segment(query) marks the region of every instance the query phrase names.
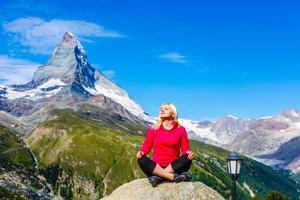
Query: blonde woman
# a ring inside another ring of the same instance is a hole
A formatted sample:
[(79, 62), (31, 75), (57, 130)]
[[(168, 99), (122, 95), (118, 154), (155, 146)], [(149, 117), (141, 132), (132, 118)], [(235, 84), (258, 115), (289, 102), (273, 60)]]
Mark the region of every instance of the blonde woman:
[[(159, 119), (152, 127), (147, 130), (146, 137), (136, 156), (140, 167), (147, 176), (150, 183), (153, 187), (163, 180), (165, 179), (178, 182), (191, 180), (191, 175), (187, 172), (191, 165), (194, 155), (190, 148), (189, 141), (185, 128), (178, 123), (178, 116), (175, 105), (171, 103), (165, 103), (160, 106)], [(153, 155), (151, 159), (145, 155), (150, 153), (153, 147)], [(181, 155), (179, 154), (181, 149)]]

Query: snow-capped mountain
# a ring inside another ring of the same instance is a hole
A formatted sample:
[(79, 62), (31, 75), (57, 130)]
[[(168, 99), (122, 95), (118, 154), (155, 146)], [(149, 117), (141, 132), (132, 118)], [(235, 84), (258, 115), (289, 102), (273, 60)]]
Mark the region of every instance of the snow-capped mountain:
[[(300, 131), (300, 111), (290, 109), (279, 114), (280, 115), (266, 117), (255, 119), (240, 119), (231, 115), (227, 115), (222, 118), (212, 122), (210, 121), (198, 121), (186, 119), (179, 119), (179, 122), (190, 132), (190, 136), (201, 140), (205, 139), (211, 143), (216, 144), (237, 150), (243, 153), (251, 152), (255, 154), (275, 151), (281, 144), (298, 135)], [(270, 146), (262, 139), (265, 138), (270, 141)], [(257, 149), (249, 148), (253, 142), (256, 145), (252, 145)], [(260, 140), (255, 142), (250, 140)], [(264, 137), (259, 139), (259, 136)], [(263, 143), (260, 146), (259, 143)]]
[[(110, 80), (97, 69), (91, 66), (87, 59), (87, 55), (81, 44), (71, 32), (65, 32), (63, 39), (55, 49), (47, 64), (40, 66), (34, 74), (32, 81), (23, 85), (9, 85), (11, 86), (0, 85), (0, 109), (16, 116), (28, 116), (46, 106), (52, 105), (74, 106), (80, 103), (85, 102), (101, 107), (105, 107), (109, 106), (110, 110), (118, 113), (129, 118), (135, 118), (135, 120), (141, 120), (147, 123), (154, 120), (143, 110), (143, 108), (130, 97), (127, 92)], [(108, 106), (108, 98), (110, 101)], [(111, 105), (113, 102), (115, 105)]]
[(212, 144), (219, 146), (223, 145), (222, 144), (222, 141), (220, 141), (216, 134), (217, 133), (212, 132), (212, 126), (214, 123), (209, 121), (205, 121), (201, 122), (187, 119), (182, 119), (182, 118), (178, 120), (181, 125), (185, 127), (190, 139), (193, 139), (207, 143)]
[(232, 142), (228, 144), (228, 148), (229, 147), (243, 153), (246, 153), (251, 155), (268, 154), (276, 151), (282, 144), (295, 137), (299, 136), (300, 130), (299, 124), (300, 118), (298, 115), (299, 111), (295, 110), (288, 110), (278, 115), (267, 118), (253, 120), (248, 126), (247, 130)]
[[(247, 155), (265, 164), (270, 165), (277, 169), (285, 167), (295, 172), (300, 170), (300, 155), (297, 154), (298, 151), (290, 150), (295, 148), (288, 148), (291, 144), (299, 146), (300, 143), (296, 143), (295, 141), (300, 141), (294, 139), (300, 137), (300, 111), (289, 109), (275, 116), (271, 116), (255, 119), (240, 119), (234, 116), (228, 115), (214, 122), (209, 122), (205, 121), (203, 122), (184, 119), (180, 119), (179, 121), (187, 130), (190, 138), (198, 140), (207, 143), (219, 146), (227, 149), (236, 151)], [(285, 155), (283, 160), (283, 155), (277, 152), (288, 152), (289, 156)]]
[(222, 118), (214, 122), (208, 121), (198, 121), (186, 119), (179, 119), (179, 122), (184, 126), (185, 126), (191, 137), (211, 144), (215, 144), (219, 146), (225, 145), (231, 143), (236, 138), (242, 134), (249, 129), (249, 126), (253, 120), (248, 120), (240, 119), (231, 115), (227, 115)]

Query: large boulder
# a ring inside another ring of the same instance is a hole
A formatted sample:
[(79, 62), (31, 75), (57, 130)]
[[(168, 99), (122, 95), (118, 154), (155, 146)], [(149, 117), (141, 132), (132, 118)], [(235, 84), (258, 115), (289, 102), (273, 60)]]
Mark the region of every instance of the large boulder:
[(146, 178), (141, 179), (137, 179), (128, 183), (122, 185), (115, 190), (109, 195), (101, 199), (104, 200), (163, 200), (174, 200), (172, 199), (181, 200), (224, 200), (224, 198), (217, 192), (211, 188), (200, 182), (182, 182), (178, 183), (165, 181), (161, 183), (155, 187), (152, 187)]

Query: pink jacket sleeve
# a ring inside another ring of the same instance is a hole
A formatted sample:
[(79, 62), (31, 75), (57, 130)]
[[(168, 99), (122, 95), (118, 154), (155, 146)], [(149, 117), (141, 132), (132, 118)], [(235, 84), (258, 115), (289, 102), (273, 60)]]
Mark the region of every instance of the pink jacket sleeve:
[(181, 150), (182, 154), (184, 154), (188, 151), (191, 151), (189, 141), (186, 130), (187, 129), (183, 128), (184, 131), (182, 132), (181, 139)]
[(146, 133), (146, 137), (143, 144), (140, 149), (140, 151), (143, 151), (147, 156), (148, 152), (149, 154), (151, 150), (153, 145), (153, 129), (150, 128)]

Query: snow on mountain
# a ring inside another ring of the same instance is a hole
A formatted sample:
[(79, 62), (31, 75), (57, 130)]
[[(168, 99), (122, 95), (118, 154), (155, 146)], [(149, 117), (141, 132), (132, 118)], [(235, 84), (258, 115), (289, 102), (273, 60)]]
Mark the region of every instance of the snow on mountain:
[(142, 107), (139, 105), (131, 98), (130, 97), (127, 92), (119, 87), (111, 81), (103, 76), (100, 76), (97, 80), (95, 84), (94, 88), (88, 87), (84, 87), (84, 89), (93, 95), (97, 95), (102, 94), (110, 98), (124, 106), (127, 109), (133, 114), (146, 121), (153, 122), (153, 118), (146, 114)]
[(220, 146), (222, 143), (218, 138), (216, 135), (216, 133), (212, 132), (211, 129), (210, 124), (209, 124), (206, 126), (201, 125), (201, 122), (187, 119), (180, 118), (179, 120), (178, 120), (180, 124), (184, 126), (189, 134), (190, 137), (193, 137), (192, 133), (193, 134), (194, 134), (200, 138), (203, 139), (208, 139), (212, 142), (210, 143), (218, 143)]
[(275, 117), (273, 116), (269, 115), (271, 116), (266, 116), (258, 118), (259, 119), (269, 119)]
[(295, 128), (300, 130), (300, 122), (297, 122), (293, 124), (293, 128), (294, 126)]
[(32, 100), (36, 100), (40, 98), (44, 98), (52, 96), (56, 94), (62, 89), (63, 89), (66, 84), (61, 81), (58, 79), (51, 79), (35, 88), (27, 90), (23, 90), (19, 91), (9, 86), (0, 85), (0, 89), (1, 89), (6, 92), (3, 92), (0, 96), (4, 98), (11, 99), (24, 98)]

